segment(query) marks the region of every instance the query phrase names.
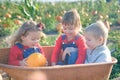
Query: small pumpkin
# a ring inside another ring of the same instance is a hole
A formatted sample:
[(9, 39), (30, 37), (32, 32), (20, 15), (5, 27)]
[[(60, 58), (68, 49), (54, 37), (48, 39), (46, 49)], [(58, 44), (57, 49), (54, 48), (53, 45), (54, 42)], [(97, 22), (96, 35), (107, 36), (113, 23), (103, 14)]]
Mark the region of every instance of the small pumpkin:
[(62, 20), (62, 16), (58, 16), (58, 15), (55, 17), (58, 22), (61, 22)]
[(46, 59), (44, 55), (40, 53), (32, 53), (30, 56), (29, 55), (26, 61), (26, 62), (29, 68), (30, 67), (36, 67), (45, 66), (47, 60)]
[(5, 16), (7, 18), (11, 18), (12, 17), (10, 13), (6, 13)]
[(50, 18), (52, 16), (48, 13), (47, 12), (46, 17)]
[(9, 24), (5, 23), (6, 24), (3, 24), (4, 29), (5, 28), (9, 27)]
[(21, 25), (22, 23), (22, 21), (16, 19), (15, 21), (14, 19), (14, 23), (18, 25)]

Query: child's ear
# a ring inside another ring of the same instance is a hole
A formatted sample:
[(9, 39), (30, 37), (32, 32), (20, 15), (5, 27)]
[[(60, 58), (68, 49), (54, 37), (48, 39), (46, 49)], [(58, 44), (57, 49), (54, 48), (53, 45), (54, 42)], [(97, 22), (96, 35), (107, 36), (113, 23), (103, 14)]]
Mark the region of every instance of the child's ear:
[(25, 36), (21, 36), (21, 37), (22, 42), (25, 38)]
[(102, 43), (104, 42), (104, 40), (102, 36), (99, 38), (99, 42)]

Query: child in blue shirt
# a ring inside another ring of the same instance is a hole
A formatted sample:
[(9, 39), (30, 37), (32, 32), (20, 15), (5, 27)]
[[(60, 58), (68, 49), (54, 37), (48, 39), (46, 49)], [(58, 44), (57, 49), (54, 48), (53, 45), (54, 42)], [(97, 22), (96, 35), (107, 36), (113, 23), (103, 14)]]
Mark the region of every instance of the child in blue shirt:
[(86, 58), (85, 63), (90, 63), (105, 62), (110, 62), (111, 60), (111, 56), (110, 51), (106, 45), (108, 34), (108, 30), (104, 23), (101, 21), (97, 21), (97, 22), (92, 24), (85, 29), (84, 34), (86, 40), (87, 48)]

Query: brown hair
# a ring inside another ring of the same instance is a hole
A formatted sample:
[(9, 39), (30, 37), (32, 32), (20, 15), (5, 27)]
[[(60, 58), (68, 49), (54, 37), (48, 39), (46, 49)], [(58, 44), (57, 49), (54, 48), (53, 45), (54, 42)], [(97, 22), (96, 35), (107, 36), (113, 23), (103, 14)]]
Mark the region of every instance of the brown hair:
[(74, 25), (75, 28), (80, 28), (81, 30), (81, 23), (79, 14), (76, 9), (72, 9), (72, 10), (66, 12), (63, 16), (62, 20), (62, 24), (66, 24), (65, 25), (67, 24), (70, 25)]

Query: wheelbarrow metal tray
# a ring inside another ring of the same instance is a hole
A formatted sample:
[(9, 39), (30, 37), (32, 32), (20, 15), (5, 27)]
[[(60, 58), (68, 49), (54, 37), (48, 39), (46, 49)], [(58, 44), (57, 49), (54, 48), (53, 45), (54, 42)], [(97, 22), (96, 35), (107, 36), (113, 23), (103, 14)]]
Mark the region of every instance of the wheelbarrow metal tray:
[[(45, 72), (49, 80), (109, 80), (110, 74), (113, 66), (117, 61), (117, 59), (113, 58), (112, 57), (112, 62), (99, 63), (85, 64), (79, 64), (71, 65), (55, 66), (39, 67), (27, 67), (17, 66), (9, 65), (7, 64), (9, 52), (9, 48), (3, 48), (5, 49), (0, 49), (0, 69), (4, 71), (10, 75), (10, 76), (16, 80), (24, 80), (25, 76), (33, 72), (34, 71), (41, 71)], [(52, 51), (54, 47), (52, 46), (43, 46), (43, 48), (49, 64), (50, 66), (50, 60)]]

